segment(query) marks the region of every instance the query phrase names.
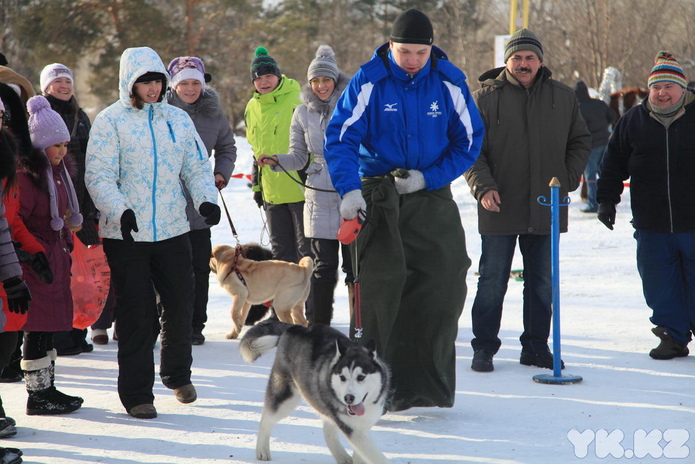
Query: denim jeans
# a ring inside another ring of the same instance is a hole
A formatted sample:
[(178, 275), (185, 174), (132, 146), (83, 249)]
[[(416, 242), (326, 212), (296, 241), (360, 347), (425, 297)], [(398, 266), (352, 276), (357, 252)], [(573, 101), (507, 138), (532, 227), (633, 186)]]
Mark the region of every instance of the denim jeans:
[(601, 162), (606, 145), (594, 148), (593, 147), (584, 172), (584, 178), (587, 183), (587, 208), (593, 211), (597, 211), (598, 205), (596, 199), (597, 183), (596, 183), (598, 176), (600, 162)]
[(642, 280), (643, 292), (647, 305), (654, 311), (650, 321), (657, 326), (667, 328), (673, 339), (679, 344), (686, 345), (691, 341), (691, 331), (695, 330), (695, 233), (659, 233), (637, 230), (634, 234), (637, 244), (637, 267)]
[(540, 353), (547, 350), (547, 342), (550, 331), (552, 294), (551, 263), (551, 236), (524, 234), (499, 236), (482, 235), (482, 251), (480, 260), (478, 288), (472, 309), (472, 325), (474, 337), (471, 343), (474, 350), (485, 349), (495, 353), (500, 349), (501, 341), (498, 336), (500, 328), (504, 298), (507, 290), (517, 238), (523, 259), (524, 288), (523, 293), (523, 317), (524, 331), (520, 338), (522, 349)]

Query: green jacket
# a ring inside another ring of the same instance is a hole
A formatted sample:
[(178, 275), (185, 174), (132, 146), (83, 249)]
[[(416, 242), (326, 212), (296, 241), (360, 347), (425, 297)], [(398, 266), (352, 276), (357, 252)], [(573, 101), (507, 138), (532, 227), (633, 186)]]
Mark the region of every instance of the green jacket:
[[(248, 103), (245, 112), (245, 118), (247, 129), (247, 139), (253, 149), (255, 159), (262, 155), (288, 154), (290, 135), (290, 127), (293, 114), (297, 106), (302, 103), (299, 97), (300, 91), (300, 86), (298, 82), (283, 75), (277, 88), (271, 92), (263, 95), (256, 92)], [(264, 201), (271, 204), (295, 203), (304, 201), (304, 188), (290, 178), (284, 171), (274, 172), (268, 166), (258, 169), (256, 176), (257, 167), (254, 161), (254, 172), (253, 191), (263, 191)], [(296, 171), (288, 171), (295, 179), (300, 180)]]
[[(473, 94), (485, 125), (485, 135), (481, 152), (477, 161), (464, 175), (477, 201), (489, 190), (497, 190), (500, 196), (500, 212), (490, 212), (478, 204), (479, 233), (487, 235), (550, 234), (552, 208), (538, 204), (538, 197), (543, 196), (550, 202), (550, 181), (556, 176), (560, 182), (560, 201), (577, 188), (590, 153), (591, 136), (580, 113), (577, 98), (571, 88), (551, 78), (551, 71), (542, 66), (531, 88), (526, 90), (507, 74), (504, 68), (497, 68), (484, 73), (479, 79), (482, 88)], [(562, 233), (567, 230), (567, 207), (560, 207), (560, 225)]]

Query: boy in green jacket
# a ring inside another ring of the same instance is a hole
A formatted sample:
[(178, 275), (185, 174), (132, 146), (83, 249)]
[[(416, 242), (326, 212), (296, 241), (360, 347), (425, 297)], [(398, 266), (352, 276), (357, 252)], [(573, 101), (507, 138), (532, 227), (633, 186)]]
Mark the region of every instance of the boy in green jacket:
[(299, 83), (281, 74), (276, 62), (264, 47), (258, 47), (255, 52), (255, 57), (251, 64), (251, 76), (255, 89), (253, 96), (248, 103), (245, 112), (245, 118), (247, 129), (247, 138), (254, 152), (253, 177), (254, 199), (259, 207), (264, 206), (274, 259), (297, 263), (301, 257), (311, 255), (309, 240), (304, 237), (303, 223), (304, 187), (295, 181), (302, 181), (296, 171), (274, 172), (267, 166), (258, 168), (257, 161), (261, 155), (287, 154), (289, 146), (290, 125), (295, 108), (301, 104)]

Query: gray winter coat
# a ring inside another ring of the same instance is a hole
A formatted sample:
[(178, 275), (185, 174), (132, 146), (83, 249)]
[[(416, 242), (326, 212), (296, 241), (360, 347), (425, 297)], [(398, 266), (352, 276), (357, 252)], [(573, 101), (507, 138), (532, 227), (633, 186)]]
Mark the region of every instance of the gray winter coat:
[[(313, 92), (309, 83), (302, 87), (301, 97), (304, 104), (296, 109), (291, 124), (289, 154), (278, 154), (278, 159), (283, 168), (289, 171), (303, 169), (311, 159), (311, 163), (306, 170), (306, 186), (335, 192), (331, 193), (314, 190), (307, 188), (305, 192), (304, 219), (304, 233), (307, 238), (329, 239), (336, 240), (337, 231), (340, 225), (340, 198), (331, 181), (327, 165), (323, 155), (325, 130), (330, 120), (337, 101), (350, 80), (348, 75), (341, 73), (338, 78), (334, 92), (327, 101), (321, 101)], [(280, 167), (273, 167), (273, 171), (281, 171)]]
[[(195, 127), (207, 150), (208, 156), (212, 155), (213, 149), (215, 159), (213, 173), (222, 175), (228, 183), (234, 169), (237, 153), (234, 136), (227, 117), (220, 108), (219, 95), (212, 89), (207, 86), (200, 98), (193, 104), (184, 103), (174, 91), (170, 91), (168, 99), (170, 104), (186, 111), (194, 122)], [(204, 219), (195, 208), (190, 194), (187, 189), (184, 181), (182, 181), (186, 195), (187, 203), (186, 212), (192, 230), (210, 228), (210, 225), (206, 224)]]

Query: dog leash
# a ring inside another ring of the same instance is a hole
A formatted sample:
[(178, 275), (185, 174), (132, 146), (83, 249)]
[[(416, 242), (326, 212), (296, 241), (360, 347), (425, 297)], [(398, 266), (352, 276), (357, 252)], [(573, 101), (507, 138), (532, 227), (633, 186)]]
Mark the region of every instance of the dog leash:
[(360, 209), (353, 220), (347, 221), (343, 219), (337, 235), (338, 240), (343, 244), (348, 245), (354, 242), (354, 256), (352, 260), (353, 270), (353, 290), (354, 296), (353, 309), (355, 322), (354, 325), (355, 333), (354, 338), (358, 339), (362, 337), (363, 330), (361, 314), (361, 285), (359, 277), (359, 264), (358, 260), (359, 254), (356, 240), (361, 230), (363, 223), (369, 222), (365, 211)]
[(238, 236), (237, 232), (234, 226), (223, 195), (220, 191), (220, 197), (222, 200), (223, 205), (233, 236), (236, 241), (235, 254), (234, 258), (233, 265), (225, 276), (225, 279), (230, 275), (232, 271), (235, 271), (237, 276), (244, 286), (248, 286), (247, 285), (243, 276), (239, 270), (237, 265), (239, 256), (246, 258)]
[(336, 190), (332, 190), (322, 189), (310, 186), (303, 182), (295, 178), (278, 162), (273, 159), (274, 165), (279, 167), (286, 175), (296, 183), (308, 189), (309, 189), (321, 192), (332, 193), (337, 193)]

